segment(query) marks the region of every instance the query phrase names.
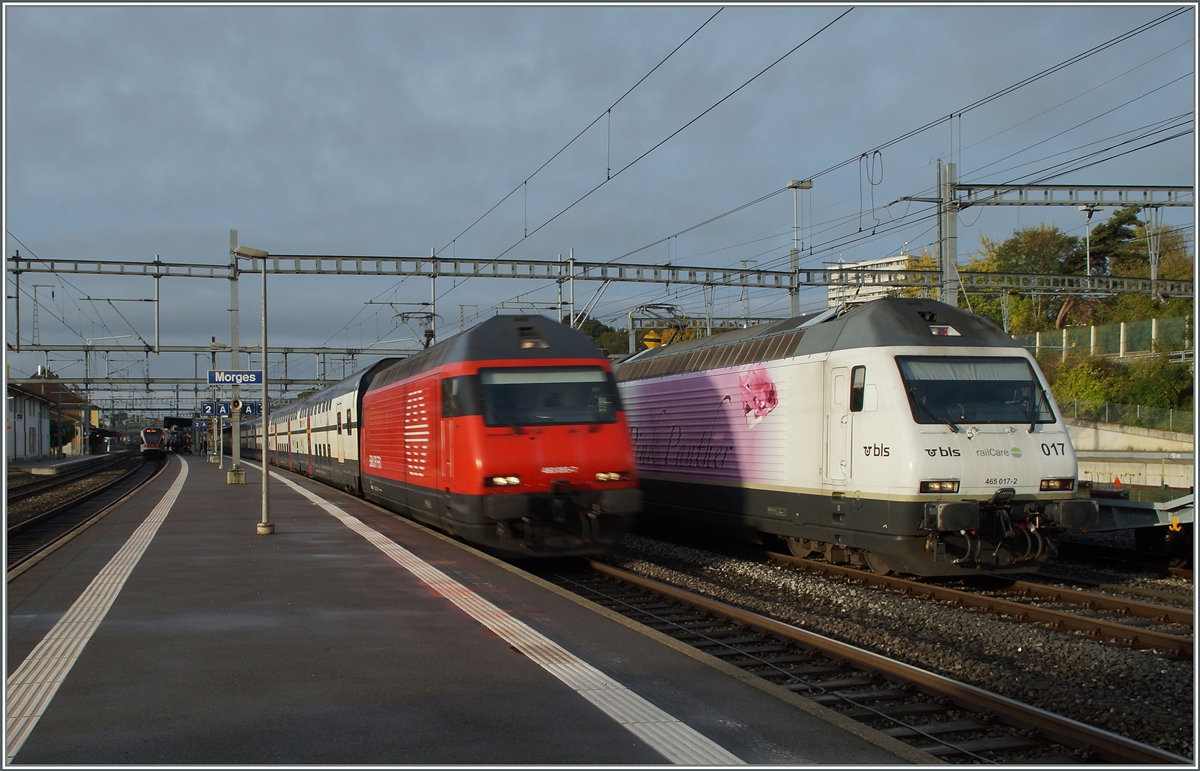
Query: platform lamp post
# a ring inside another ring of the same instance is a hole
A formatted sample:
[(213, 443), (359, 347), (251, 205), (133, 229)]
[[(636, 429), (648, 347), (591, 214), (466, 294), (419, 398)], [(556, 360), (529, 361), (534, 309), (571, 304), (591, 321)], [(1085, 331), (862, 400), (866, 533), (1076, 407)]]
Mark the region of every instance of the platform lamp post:
[(792, 189), (794, 206), (793, 247), (790, 252), (790, 268), (793, 284), (789, 291), (791, 296), (790, 311), (791, 317), (799, 316), (799, 280), (798, 276), (799, 264), (798, 231), (798, 191), (812, 189), (813, 184), (812, 180), (789, 180), (787, 188)]
[(270, 521), (269, 508), (269, 461), (268, 438), (269, 407), (267, 353), (268, 347), (267, 302), (267, 262), (268, 252), (238, 245), (235, 251), (237, 255), (260, 260), (262, 274), (261, 293), (261, 339), (262, 361), (262, 399), (260, 421), (262, 433), (261, 443), (262, 449), (260, 458), (262, 474), (261, 519), (257, 526), (257, 533), (261, 535), (271, 534), (275, 532), (274, 524)]

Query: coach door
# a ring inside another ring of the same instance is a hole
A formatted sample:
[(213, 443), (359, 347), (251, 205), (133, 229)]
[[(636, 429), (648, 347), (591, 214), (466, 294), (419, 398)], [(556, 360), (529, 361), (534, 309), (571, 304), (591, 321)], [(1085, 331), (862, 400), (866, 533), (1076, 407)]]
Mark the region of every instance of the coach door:
[(845, 484), (849, 473), (849, 441), (850, 437), (849, 384), (849, 370), (845, 367), (835, 367), (830, 370), (826, 385), (824, 402), (825, 424), (825, 451), (823, 481), (830, 484)]
[(306, 411), (306, 459), (307, 468), (306, 473), (309, 477), (313, 476), (313, 464), (312, 423), (311, 411)]
[[(335, 438), (336, 448), (336, 454), (339, 465), (345, 464), (344, 429), (342, 419), (342, 413), (339, 409), (337, 412), (337, 418)], [(347, 425), (350, 418), (347, 416)]]

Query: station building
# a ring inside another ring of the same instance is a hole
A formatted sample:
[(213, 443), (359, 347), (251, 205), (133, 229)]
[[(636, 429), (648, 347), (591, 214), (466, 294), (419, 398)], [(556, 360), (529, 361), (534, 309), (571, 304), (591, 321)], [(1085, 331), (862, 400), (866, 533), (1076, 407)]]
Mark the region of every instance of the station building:
[[(6, 460), (33, 460), (61, 455), (84, 455), (83, 431), (83, 418), (87, 401), (65, 384), (53, 382), (30, 383), (21, 385), (8, 382), (6, 386), (7, 407), (5, 444)], [(74, 426), (73, 440), (56, 452), (52, 426), (53, 418), (61, 418), (64, 425)], [(54, 375), (39, 367), (38, 377), (53, 379)]]

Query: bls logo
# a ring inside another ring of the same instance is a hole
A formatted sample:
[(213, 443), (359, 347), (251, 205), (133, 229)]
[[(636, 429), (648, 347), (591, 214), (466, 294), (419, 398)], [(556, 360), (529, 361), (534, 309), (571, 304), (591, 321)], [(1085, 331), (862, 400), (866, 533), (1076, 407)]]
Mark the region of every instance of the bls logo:
[(863, 446), (864, 455), (868, 457), (889, 457), (890, 453), (890, 447), (877, 444), (867, 446)]
[(936, 457), (940, 455), (942, 457), (960, 457), (961, 453), (958, 449), (941, 447), (935, 448), (925, 448), (925, 450), (930, 457)]

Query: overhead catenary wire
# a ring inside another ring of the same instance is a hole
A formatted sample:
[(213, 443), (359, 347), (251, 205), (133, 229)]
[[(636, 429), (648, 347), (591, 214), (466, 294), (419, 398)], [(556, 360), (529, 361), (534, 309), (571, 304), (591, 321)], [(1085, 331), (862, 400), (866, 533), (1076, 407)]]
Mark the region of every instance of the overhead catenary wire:
[[(559, 211), (495, 257), (491, 260), (498, 260), (545, 227), (553, 222), (624, 172), (635, 165), (732, 97), (829, 28), (852, 11), (851, 7), (808, 37), (729, 93), (694, 117), (683, 125), (635, 158), (620, 169)], [(439, 300), (454, 289), (437, 296)], [(482, 270), (482, 265), (477, 271)]]
[(639, 86), (706, 27), (724, 9), (720, 8), (668, 54), (605, 110), (603, 111), (575, 136), (543, 163), (521, 183), (439, 250), (443, 251), (472, 229), (516, 192), (524, 187), (538, 174), (602, 119), (608, 116), (610, 120), (610, 143), (611, 141), (611, 110), (617, 106)]
[(847, 15), (854, 9), (850, 8), (746, 81), (667, 136), (625, 165), (603, 182), (597, 185), (548, 219), (520, 240), (498, 255), (496, 259), (501, 258), (527, 238), (553, 222), (621, 174), (648, 156), (736, 94)]
[[(937, 119), (892, 139), (872, 149), (869, 153), (876, 153), (881, 150), (936, 126), (958, 115), (961, 123), (962, 114), (978, 108), (1063, 69), (1088, 58), (1185, 13), (1189, 9), (1176, 9), (1071, 57), (1043, 70), (973, 102), (958, 110), (952, 112), (950, 116)], [(781, 188), (719, 215), (628, 252), (608, 262), (616, 262), (665, 242), (717, 220), (769, 199), (780, 193), (785, 192), (787, 188)], [(525, 238), (535, 233), (589, 196), (613, 178), (615, 175), (608, 169), (605, 181), (583, 195), (531, 232), (527, 232)], [(866, 154), (860, 154), (811, 177), (821, 176), (859, 159)], [(499, 255), (497, 259), (510, 251), (526, 239), (522, 238)], [(690, 122), (663, 141), (667, 141), (688, 126)], [(776, 64), (792, 52), (790, 52), (769, 66)], [(662, 142), (649, 150), (646, 154), (661, 146)], [(817, 248), (814, 244), (810, 249), (810, 254)], [(628, 168), (632, 163), (617, 172), (618, 174)], [(693, 122), (706, 114), (702, 112)], [(958, 144), (961, 152), (962, 145), (961, 138)], [(829, 246), (823, 248), (840, 248), (837, 246)], [(839, 16), (831, 24), (843, 17)], [(712, 105), (706, 113), (717, 105)], [(646, 155), (642, 155), (633, 164)], [(448, 294), (449, 290), (441, 296)]]
[[(6, 229), (6, 234), (22, 247), (33, 261), (49, 264), (41, 258), (9, 230)], [(81, 340), (86, 340), (87, 336), (80, 331), (73, 328), (66, 319), (65, 313), (56, 316), (51, 312), (52, 316)], [(84, 291), (77, 287), (57, 272), (51, 272), (63, 285), (83, 295)], [(107, 332), (112, 332), (104, 321), (102, 315), (98, 319), (94, 319), (89, 316), (87, 321), (99, 325)], [(84, 314), (83, 308), (76, 301), (72, 301), (82, 318)], [(26, 289), (22, 293), (34, 299)], [(54, 309), (46, 308), (51, 311)]]
[[(936, 127), (948, 121), (956, 114), (960, 115), (974, 110), (1070, 66), (1086, 59), (1187, 12), (1190, 8), (1179, 8), (1067, 59), (952, 112), (947, 116), (942, 116), (873, 148), (867, 152), (882, 150)], [(812, 179), (826, 175), (857, 161), (861, 153), (808, 177)]]
[[(438, 251), (441, 252), (455, 244), (459, 239), (482, 221), (517, 192), (522, 190), (526, 191), (525, 212), (525, 237), (529, 236), (527, 216), (528, 207), (527, 194), (527, 184), (605, 116), (609, 116), (609, 141), (611, 146), (611, 110), (617, 106), (648, 78), (689, 42), (720, 14), (723, 8), (719, 8), (714, 13), (652, 68), (646, 73), (615, 101), (561, 148), (552, 155), (521, 183), (514, 188)], [(362, 311), (361, 307), (343, 326), (328, 339), (331, 340), (350, 326)], [(457, 281), (451, 288), (435, 299), (440, 299), (460, 285)], [(380, 292), (374, 299), (378, 299), (385, 292)], [(611, 168), (605, 173), (611, 178)], [(393, 288), (404, 282), (400, 280)]]
[[(1184, 46), (1189, 44), (1193, 41), (1187, 41), (1172, 48), (1095, 86), (1051, 107), (979, 140), (962, 149), (970, 149), (980, 145), (1004, 133), (1044, 116), (1069, 104), (1120, 79)], [(1039, 144), (1074, 130), (1153, 94), (1189, 77), (1194, 77), (1194, 72), (1188, 72), (1166, 83), (1071, 127), (1038, 143)], [(992, 163), (1001, 162), (1011, 156), (1006, 156)]]
[[(1178, 16), (1188, 9), (1178, 9), (1168, 13), (1058, 63), (1022, 80), (1008, 86), (952, 112), (951, 116), (971, 111), (1109, 48)], [(633, 255), (720, 219), (767, 200), (788, 190), (783, 187), (725, 212), (626, 253), (611, 261), (617, 261)], [(866, 152), (854, 156), (808, 178), (813, 178), (825, 175), (852, 163), (860, 162), (862, 158), (875, 153), (928, 130), (950, 119), (949, 116), (937, 119), (898, 136)]]

